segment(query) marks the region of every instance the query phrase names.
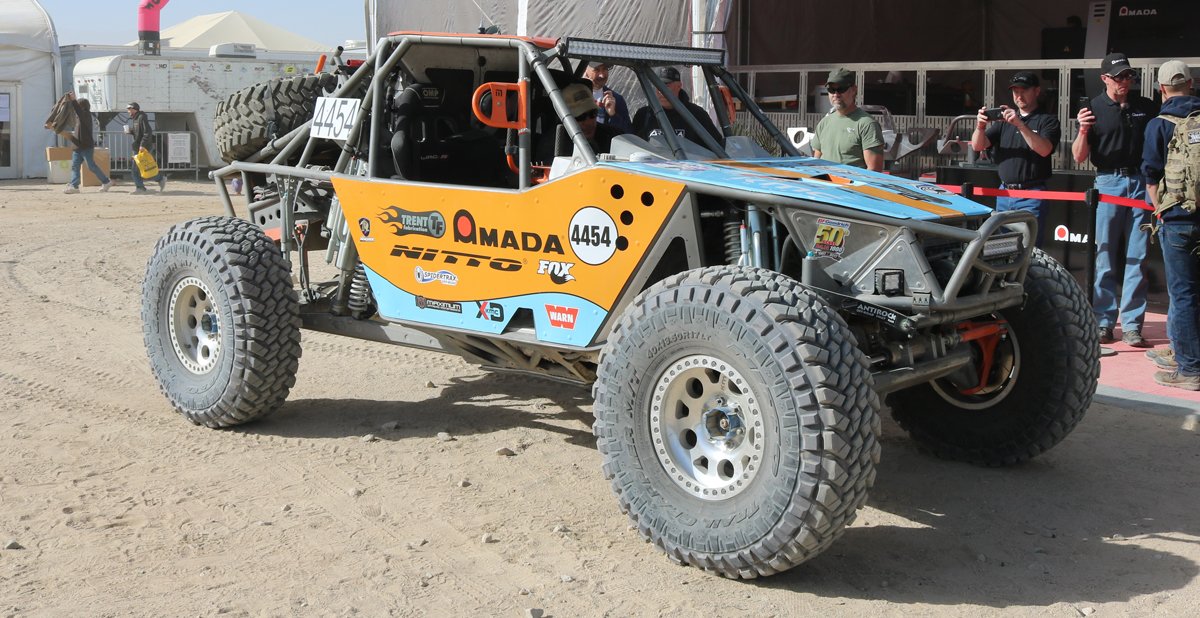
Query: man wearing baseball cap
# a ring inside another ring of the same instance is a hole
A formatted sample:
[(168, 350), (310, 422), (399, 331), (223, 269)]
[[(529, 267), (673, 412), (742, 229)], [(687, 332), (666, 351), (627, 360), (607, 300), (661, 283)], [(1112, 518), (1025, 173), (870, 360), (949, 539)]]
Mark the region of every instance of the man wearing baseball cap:
[[(997, 166), (1002, 189), (1023, 190), (1043, 190), (1052, 173), (1051, 156), (1057, 147), (1061, 134), (1060, 124), (1056, 116), (1039, 110), (1040, 80), (1033, 71), (1019, 71), (1012, 76), (1009, 87), (1015, 107), (1001, 106), (1001, 116), (997, 119), (989, 118), (984, 107), (978, 110), (976, 128), (972, 136), (972, 147), (977, 152), (990, 149), (991, 159)], [(996, 211), (1020, 209), (1035, 213), (1039, 225), (1036, 245), (1040, 246), (1045, 224), (1045, 209), (1043, 200), (1034, 198), (996, 197)]]
[(857, 90), (854, 73), (841, 67), (830, 72), (827, 78), (826, 87), (832, 110), (819, 121), (814, 131), (811, 146), (816, 157), (843, 164), (866, 168), (875, 171), (883, 171), (885, 143), (879, 123), (869, 114), (856, 105)]
[[(1137, 94), (1133, 88), (1137, 75), (1124, 54), (1111, 53), (1101, 61), (1101, 78), (1105, 89), (1077, 113), (1079, 131), (1072, 145), (1072, 154), (1078, 164), (1090, 159), (1096, 170), (1094, 186), (1101, 194), (1146, 200), (1145, 181), (1141, 169), (1144, 138), (1147, 125), (1158, 113), (1158, 104)], [(1100, 328), (1100, 342), (1105, 344), (1114, 342), (1114, 326), (1120, 321), (1123, 342), (1133, 347), (1151, 347), (1141, 335), (1147, 306), (1145, 260), (1149, 249), (1150, 233), (1145, 227), (1152, 219), (1150, 211), (1102, 202), (1097, 206), (1095, 236), (1097, 248), (1092, 308)]]
[(632, 125), (627, 104), (623, 96), (608, 86), (609, 68), (606, 62), (590, 62), (584, 73), (584, 77), (592, 82), (593, 98), (597, 104), (597, 123), (601, 125), (610, 125), (623, 133), (632, 132)]
[[(1200, 390), (1200, 212), (1194, 196), (1196, 177), (1191, 178), (1193, 194), (1189, 197), (1186, 187), (1173, 185), (1179, 181), (1173, 166), (1170, 180), (1167, 173), (1168, 147), (1176, 135), (1178, 122), (1182, 140), (1173, 147), (1178, 151), (1187, 152), (1188, 144), (1200, 141), (1200, 122), (1192, 115), (1200, 113), (1200, 98), (1192, 96), (1193, 79), (1190, 68), (1180, 60), (1171, 60), (1162, 65), (1156, 75), (1163, 102), (1160, 115), (1150, 121), (1146, 129), (1142, 168), (1146, 181), (1146, 190), (1161, 220), (1159, 231), (1170, 303), (1167, 322), (1167, 333), (1173, 348), (1147, 351), (1147, 356), (1162, 370), (1154, 374), (1155, 381), (1161, 385), (1190, 390)], [(1170, 156), (1172, 164), (1181, 163), (1195, 173), (1195, 164), (1174, 151)]]
[[(136, 155), (141, 148), (145, 148), (153, 155), (155, 150), (153, 132), (148, 119), (141, 111), (140, 106), (137, 102), (130, 102), (126, 109), (130, 117), (131, 125), (130, 133), (132, 134), (132, 154)], [(147, 193), (141, 173), (135, 165), (132, 171), (132, 176), (135, 186), (134, 194), (143, 194)], [(146, 179), (158, 183), (160, 192), (165, 192), (166, 178), (161, 169), (156, 176)]]
[[(713, 123), (711, 118), (705, 110), (690, 102), (687, 92), (682, 90), (681, 77), (679, 72), (675, 67), (665, 66), (656, 69), (655, 73), (681, 102), (686, 109), (712, 137), (719, 144), (724, 144), (724, 139)], [(684, 120), (679, 110), (674, 109), (670, 101), (660, 92), (656, 90), (655, 95), (665, 111), (671, 127), (675, 134), (700, 145), (704, 144), (703, 138), (696, 134)], [(648, 104), (637, 111), (633, 119), (634, 133), (643, 139), (649, 140), (662, 134), (662, 129), (652, 108)]]

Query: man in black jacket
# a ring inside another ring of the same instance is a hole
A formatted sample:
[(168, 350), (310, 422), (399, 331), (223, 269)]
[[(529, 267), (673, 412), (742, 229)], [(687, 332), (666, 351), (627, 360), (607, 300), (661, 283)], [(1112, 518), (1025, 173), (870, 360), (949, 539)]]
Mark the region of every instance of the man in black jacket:
[[(707, 112), (700, 107), (690, 102), (687, 93), (681, 89), (680, 72), (673, 67), (661, 67), (656, 69), (656, 73), (687, 109), (718, 144), (724, 145), (724, 139), (713, 123)], [(676, 134), (702, 146), (704, 142), (701, 136), (695, 133), (685, 121), (682, 116), (661, 93), (656, 91), (655, 94), (665, 111), (672, 128)], [(643, 139), (649, 140), (651, 137), (662, 134), (662, 130), (652, 108), (648, 105), (638, 110), (633, 119), (634, 133)]]
[(69, 138), (72, 143), (73, 150), (71, 165), (72, 177), (63, 193), (70, 194), (79, 193), (82, 164), (86, 162), (90, 171), (101, 181), (100, 192), (107, 192), (111, 186), (111, 181), (94, 161), (94, 150), (95, 144), (93, 123), (89, 101), (85, 99), (76, 100), (75, 96), (72, 92), (67, 95), (68, 105), (77, 118), (76, 124), (77, 130), (74, 136)]
[[(136, 155), (144, 147), (153, 154), (154, 146), (153, 133), (148, 118), (140, 111), (140, 105), (136, 102), (132, 102), (126, 108), (131, 120), (132, 148), (132, 154)], [(147, 193), (140, 171), (135, 164), (132, 175), (136, 187), (133, 193), (138, 194)], [(166, 178), (160, 170), (156, 176), (144, 179), (157, 182), (161, 193), (165, 190)]]

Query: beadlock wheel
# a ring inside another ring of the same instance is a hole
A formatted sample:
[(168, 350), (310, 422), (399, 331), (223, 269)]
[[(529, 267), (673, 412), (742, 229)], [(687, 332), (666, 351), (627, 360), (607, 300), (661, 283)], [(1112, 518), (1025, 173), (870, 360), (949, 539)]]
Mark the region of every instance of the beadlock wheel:
[(221, 348), (219, 319), (212, 302), (212, 293), (203, 281), (195, 277), (186, 277), (177, 283), (171, 295), (170, 304), (172, 308), (171, 341), (176, 355), (185, 368), (198, 375), (207, 373), (217, 365)]
[(660, 462), (676, 485), (702, 499), (716, 500), (737, 495), (752, 482), (763, 457), (763, 418), (754, 394), (741, 374), (722, 360), (707, 355), (693, 355), (681, 359), (670, 366), (657, 380), (656, 393), (651, 409), (651, 428)]

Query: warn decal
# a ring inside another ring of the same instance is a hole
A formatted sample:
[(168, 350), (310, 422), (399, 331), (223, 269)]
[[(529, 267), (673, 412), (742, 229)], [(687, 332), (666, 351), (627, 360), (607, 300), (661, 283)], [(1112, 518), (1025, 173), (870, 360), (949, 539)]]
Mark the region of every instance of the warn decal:
[(561, 241), (557, 235), (551, 234), (544, 237), (534, 232), (506, 230), (482, 227), (477, 227), (471, 214), (463, 209), (454, 215), (454, 238), (455, 242), (529, 252), (564, 254)]
[(577, 321), (579, 309), (574, 307), (567, 307), (547, 304), (545, 307), (551, 326), (557, 328), (561, 328), (569, 330), (574, 330)]

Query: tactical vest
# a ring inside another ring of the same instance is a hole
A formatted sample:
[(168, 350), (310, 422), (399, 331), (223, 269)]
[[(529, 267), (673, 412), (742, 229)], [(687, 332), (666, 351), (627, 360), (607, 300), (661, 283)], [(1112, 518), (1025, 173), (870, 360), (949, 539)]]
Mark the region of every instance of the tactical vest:
[(1167, 146), (1163, 181), (1160, 187), (1159, 204), (1155, 211), (1156, 216), (1176, 205), (1193, 214), (1197, 207), (1197, 200), (1200, 187), (1200, 111), (1196, 111), (1185, 118), (1164, 114), (1159, 117), (1173, 124), (1175, 128), (1171, 139)]

